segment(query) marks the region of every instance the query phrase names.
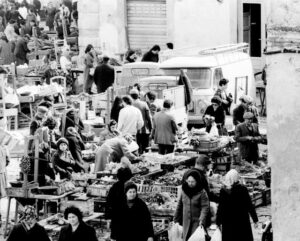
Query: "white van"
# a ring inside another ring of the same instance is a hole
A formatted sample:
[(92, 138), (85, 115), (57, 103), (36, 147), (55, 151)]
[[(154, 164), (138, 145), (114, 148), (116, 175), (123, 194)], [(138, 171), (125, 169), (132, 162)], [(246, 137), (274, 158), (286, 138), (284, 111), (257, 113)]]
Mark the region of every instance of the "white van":
[(255, 82), (251, 60), (248, 51), (248, 45), (243, 43), (244, 44), (229, 45), (203, 50), (193, 56), (186, 53), (185, 56), (179, 57), (173, 57), (161, 63), (160, 68), (165, 76), (178, 76), (181, 69), (185, 69), (193, 87), (193, 104), (190, 106), (189, 111), (188, 124), (202, 124), (202, 117), (205, 111), (218, 87), (219, 80), (225, 78), (229, 80), (227, 94), (231, 93), (233, 97), (233, 102), (231, 108), (231, 112), (239, 102), (239, 97), (244, 94), (250, 95), (254, 100), (256, 95)]

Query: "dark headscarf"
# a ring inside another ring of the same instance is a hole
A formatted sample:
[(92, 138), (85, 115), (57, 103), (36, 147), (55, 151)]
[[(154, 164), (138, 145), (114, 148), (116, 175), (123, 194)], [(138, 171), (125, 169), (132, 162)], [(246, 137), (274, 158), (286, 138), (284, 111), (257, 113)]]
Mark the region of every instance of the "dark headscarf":
[(117, 173), (117, 177), (119, 181), (124, 183), (128, 181), (128, 180), (132, 178), (133, 175), (132, 174), (131, 169), (127, 167), (128, 168), (119, 168)]
[[(203, 183), (201, 182), (201, 178), (199, 173), (195, 170), (192, 170), (187, 176), (185, 181), (182, 186), (182, 190), (186, 193), (185, 194), (191, 198), (198, 193), (203, 189)], [(196, 186), (192, 188), (188, 186), (187, 180), (191, 175), (196, 181)]]

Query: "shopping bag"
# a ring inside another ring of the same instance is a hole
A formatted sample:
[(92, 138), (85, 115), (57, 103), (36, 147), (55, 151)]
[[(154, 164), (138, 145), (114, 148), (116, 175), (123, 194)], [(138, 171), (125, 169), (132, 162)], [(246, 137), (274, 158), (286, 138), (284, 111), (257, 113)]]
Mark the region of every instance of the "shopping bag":
[(168, 233), (169, 239), (169, 241), (182, 241), (183, 230), (182, 226), (181, 226), (177, 223), (175, 223), (171, 228)]
[(188, 240), (189, 241), (206, 241), (205, 234), (205, 232), (202, 226), (199, 226)]
[(212, 237), (211, 241), (222, 241), (222, 236), (221, 232), (219, 228), (217, 228)]

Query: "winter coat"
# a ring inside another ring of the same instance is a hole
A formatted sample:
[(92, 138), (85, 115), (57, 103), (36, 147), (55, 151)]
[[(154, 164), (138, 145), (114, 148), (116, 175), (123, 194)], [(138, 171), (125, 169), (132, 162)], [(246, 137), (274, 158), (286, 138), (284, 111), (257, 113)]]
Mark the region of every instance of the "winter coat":
[(159, 62), (159, 55), (157, 54), (153, 54), (152, 51), (148, 51), (150, 52), (146, 52), (142, 58), (142, 60), (140, 61), (145, 62)]
[(73, 171), (74, 166), (75, 168), (75, 162), (73, 158), (71, 153), (68, 151), (64, 154), (57, 151), (52, 157), (52, 160), (51, 160), (55, 171), (60, 174), (60, 177), (61, 179), (70, 178), (70, 175)]
[(94, 74), (94, 81), (98, 89), (98, 93), (102, 93), (106, 91), (107, 88), (113, 85), (115, 76), (114, 70), (115, 69), (108, 64), (104, 63), (96, 67)]
[(76, 166), (74, 170), (75, 172), (79, 172), (82, 170), (84, 170), (84, 161), (83, 161), (81, 152), (85, 149), (85, 146), (82, 140), (77, 136), (72, 135), (68, 133), (67, 133), (65, 137), (68, 140), (69, 144), (69, 149), (76, 163)]
[(153, 120), (153, 127), (152, 136), (154, 137), (154, 141), (156, 144), (173, 145), (176, 140), (177, 125), (175, 121), (175, 118), (171, 114), (166, 112), (167, 111), (162, 110), (154, 115)]
[(60, 232), (58, 241), (84, 241), (82, 240), (91, 241), (98, 241), (97, 236), (96, 238), (96, 233), (94, 228), (90, 226), (83, 222), (81, 222), (75, 232), (72, 232), (72, 228), (70, 224), (63, 227)]
[(17, 40), (16, 46), (14, 52), (14, 54), (16, 58), (17, 62), (16, 65), (22, 65), (26, 63), (28, 63), (27, 57), (27, 53), (30, 52), (27, 46), (27, 45), (26, 41), (22, 38), (21, 38)]
[(7, 65), (12, 63), (13, 61), (14, 63), (14, 56), (12, 52), (12, 46), (10, 42), (6, 42), (5, 40), (0, 39), (0, 54), (1, 64)]
[(146, 241), (150, 237), (154, 237), (154, 233), (150, 213), (145, 203), (140, 198), (136, 198), (132, 207), (130, 209), (127, 205), (127, 203), (122, 204), (122, 208), (120, 210), (120, 214), (111, 222), (114, 222), (114, 226), (112, 226), (111, 233), (111, 238), (120, 241)]
[(54, 17), (56, 13), (56, 10), (53, 6), (52, 8), (48, 8), (46, 14), (47, 15), (46, 22), (46, 26), (48, 26), (50, 30), (54, 28)]
[[(261, 140), (261, 136), (259, 132), (258, 125), (253, 123), (252, 124), (252, 130), (251, 130), (247, 127), (246, 123), (241, 123), (243, 124), (240, 124), (236, 127), (235, 138), (238, 143), (238, 145), (242, 159), (245, 159), (249, 161), (257, 161), (259, 156), (258, 142)], [(246, 139), (248, 136), (257, 138), (258, 139), (253, 142)]]
[(222, 241), (241, 241), (239, 240), (248, 241), (253, 241), (253, 237), (250, 223), (249, 214), (250, 214), (254, 222), (257, 222), (258, 220), (257, 216), (249, 195), (248, 191), (246, 187), (239, 184), (235, 184), (231, 189), (227, 189), (223, 188), (220, 192), (220, 201), (217, 213), (217, 225), (222, 225)]
[(43, 227), (36, 223), (33, 228), (28, 231), (26, 231), (23, 225), (21, 223), (14, 226), (7, 240), (8, 241), (50, 241), (50, 240), (47, 233)]
[(205, 221), (207, 217), (209, 210), (209, 200), (206, 191), (203, 189), (191, 198), (182, 190), (182, 191), (177, 207), (174, 219), (174, 222), (177, 222), (183, 226), (183, 241), (187, 241), (188, 239), (193, 233), (199, 225), (205, 226)]
[(219, 106), (216, 110), (216, 112), (214, 109), (212, 105), (209, 105), (206, 110), (204, 114), (204, 116), (207, 115), (213, 116), (215, 119), (215, 123), (217, 124), (221, 124), (223, 126), (225, 122), (225, 112), (222, 106)]
[(87, 93), (88, 91), (88, 89), (92, 87), (93, 82), (93, 78), (90, 74), (90, 69), (93, 68), (94, 58), (94, 57), (92, 53), (88, 53), (85, 55), (84, 62), (84, 89)]
[[(240, 105), (236, 107), (233, 111), (233, 124), (236, 125), (237, 125), (244, 122), (244, 118), (243, 117), (244, 113), (248, 111), (248, 112), (252, 112), (254, 114), (252, 110), (249, 110), (245, 109), (240, 103)], [(253, 119), (253, 123), (258, 123), (258, 120), (256, 116), (254, 115)]]
[(126, 196), (124, 192), (124, 182), (122, 181), (118, 181), (112, 185), (107, 196), (106, 203), (106, 207), (105, 212), (106, 210), (106, 216), (112, 220), (111, 226), (114, 228), (115, 223), (118, 218), (120, 213), (122, 209), (122, 205), (126, 202)]
[(133, 101), (132, 105), (139, 109), (141, 111), (144, 123), (144, 125), (139, 132), (139, 133), (143, 133), (150, 134), (152, 129), (152, 121), (149, 107), (148, 107), (147, 103), (138, 99)]
[(95, 172), (102, 171), (104, 170), (107, 163), (112, 162), (120, 162), (120, 159), (124, 156), (131, 160), (135, 159), (135, 155), (132, 154), (128, 149), (128, 144), (126, 140), (122, 137), (116, 137), (106, 141), (102, 146), (97, 149), (95, 159)]

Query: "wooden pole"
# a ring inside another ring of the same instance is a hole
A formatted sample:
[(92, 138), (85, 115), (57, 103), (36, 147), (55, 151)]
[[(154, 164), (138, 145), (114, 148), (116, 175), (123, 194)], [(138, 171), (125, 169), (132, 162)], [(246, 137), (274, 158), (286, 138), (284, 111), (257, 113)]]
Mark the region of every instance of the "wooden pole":
[(66, 111), (68, 110), (64, 110), (63, 112), (62, 119), (62, 123), (61, 124), (62, 128), (61, 133), (61, 137), (64, 137), (65, 133), (66, 118)]
[(35, 65), (34, 70), (35, 68), (35, 73), (37, 73), (37, 66), (36, 62), (38, 55), (38, 48), (37, 35), (37, 31), (36, 27), (33, 27), (33, 35), (34, 39), (35, 51)]
[(35, 151), (34, 154), (34, 182), (37, 183), (38, 183), (38, 176), (39, 172), (38, 174), (39, 166), (39, 135), (35, 135), (34, 138)]

